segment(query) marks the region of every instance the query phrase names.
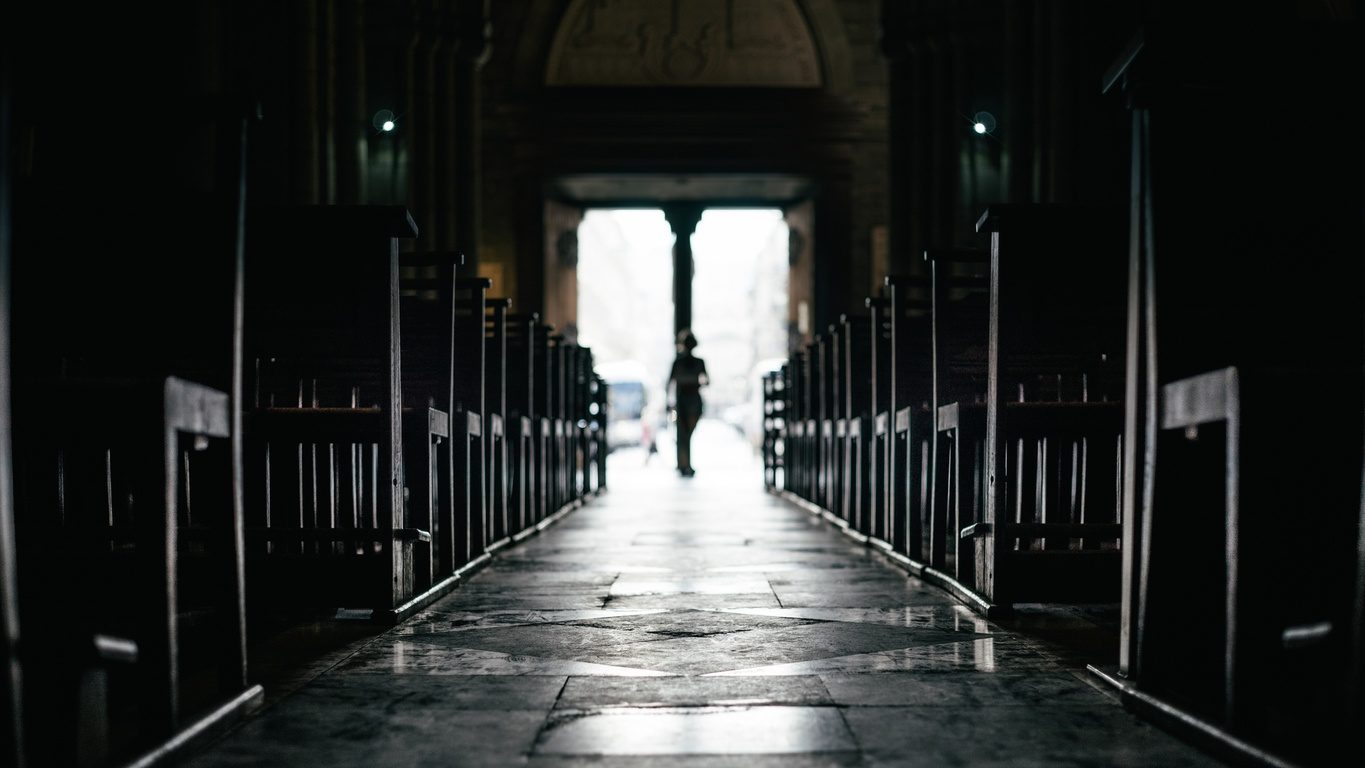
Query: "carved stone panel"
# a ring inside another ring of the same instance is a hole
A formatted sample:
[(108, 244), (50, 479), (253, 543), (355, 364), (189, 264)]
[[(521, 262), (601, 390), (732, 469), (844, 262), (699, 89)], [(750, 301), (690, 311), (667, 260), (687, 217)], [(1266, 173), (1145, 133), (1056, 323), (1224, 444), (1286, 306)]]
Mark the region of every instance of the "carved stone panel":
[(552, 86), (727, 86), (810, 88), (821, 86), (821, 61), (810, 29), (795, 0), (574, 0), (562, 19), (549, 56), (546, 83)]

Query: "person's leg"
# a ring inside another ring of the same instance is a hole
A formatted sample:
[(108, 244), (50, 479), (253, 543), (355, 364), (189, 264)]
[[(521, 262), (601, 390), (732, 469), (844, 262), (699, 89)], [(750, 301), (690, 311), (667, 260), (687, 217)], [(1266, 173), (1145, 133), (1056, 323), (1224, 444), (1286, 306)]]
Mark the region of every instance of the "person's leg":
[(690, 441), (698, 420), (697, 416), (693, 414), (680, 414), (678, 423), (679, 427), (678, 436), (678, 464), (680, 471), (691, 474), (692, 470), (690, 459)]

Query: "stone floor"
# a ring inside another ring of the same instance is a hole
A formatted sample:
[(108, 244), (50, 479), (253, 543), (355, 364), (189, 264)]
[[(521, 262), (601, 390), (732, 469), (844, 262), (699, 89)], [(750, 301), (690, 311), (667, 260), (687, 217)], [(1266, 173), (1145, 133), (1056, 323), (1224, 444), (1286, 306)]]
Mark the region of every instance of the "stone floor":
[(638, 766), (1187, 766), (1216, 764), (1212, 759), (1129, 714), (1085, 673), (1082, 660), (1048, 641), (983, 620), (935, 588), (921, 584), (803, 511), (765, 494), (748, 446), (723, 424), (704, 422), (698, 433), (698, 475), (685, 481), (669, 470), (667, 451), (645, 465), (642, 452), (622, 450), (612, 455), (611, 491), (541, 535), (499, 555), (491, 566), (430, 610), (368, 641), (191, 761), (192, 766)]

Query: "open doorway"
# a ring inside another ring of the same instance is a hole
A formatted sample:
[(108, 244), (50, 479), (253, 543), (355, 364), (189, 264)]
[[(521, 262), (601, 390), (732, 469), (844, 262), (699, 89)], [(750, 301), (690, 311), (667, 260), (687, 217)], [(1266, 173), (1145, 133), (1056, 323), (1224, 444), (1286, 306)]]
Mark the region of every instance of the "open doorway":
[[(675, 463), (673, 422), (669, 419), (667, 381), (674, 357), (673, 256), (674, 234), (660, 209), (589, 209), (578, 228), (578, 279), (577, 325), (580, 343), (592, 347), (598, 370), (610, 384), (609, 436), (614, 466), (618, 471), (644, 467), (667, 468)], [(724, 455), (735, 460), (741, 444), (751, 453), (761, 442), (761, 374), (779, 365), (788, 348), (788, 229), (781, 209), (706, 209), (691, 240), (695, 268), (692, 280), (693, 332), (700, 343), (694, 352), (706, 362), (709, 384), (702, 392), (704, 413), (694, 441), (696, 459), (701, 470)]]
[(704, 393), (707, 417), (719, 419), (738, 431), (756, 451), (761, 443), (761, 375), (781, 365), (788, 348), (788, 228), (780, 209), (708, 209), (703, 215), (692, 240), (695, 263), (693, 330), (699, 341), (697, 352), (707, 363), (711, 383)]

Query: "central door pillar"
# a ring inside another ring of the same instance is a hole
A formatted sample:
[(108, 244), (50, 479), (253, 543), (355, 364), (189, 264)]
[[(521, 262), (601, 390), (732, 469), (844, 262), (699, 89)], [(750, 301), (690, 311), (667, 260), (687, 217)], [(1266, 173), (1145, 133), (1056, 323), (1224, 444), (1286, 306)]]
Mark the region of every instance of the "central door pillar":
[(694, 271), (694, 261), (690, 237), (694, 233), (705, 207), (698, 204), (674, 204), (662, 206), (663, 212), (676, 238), (673, 250), (673, 294), (675, 313), (674, 334), (692, 326), (692, 282)]

